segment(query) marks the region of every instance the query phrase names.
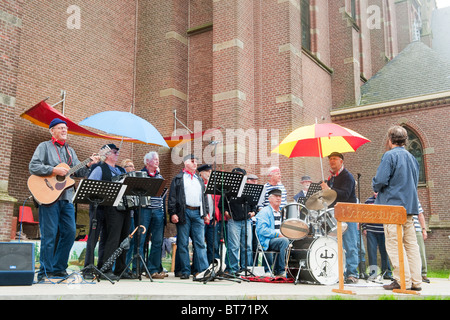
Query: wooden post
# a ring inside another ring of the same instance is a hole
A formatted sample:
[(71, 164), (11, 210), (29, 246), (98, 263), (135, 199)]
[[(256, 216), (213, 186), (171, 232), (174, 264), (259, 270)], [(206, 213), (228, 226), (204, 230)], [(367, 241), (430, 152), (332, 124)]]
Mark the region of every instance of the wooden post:
[(354, 294), (352, 291), (344, 290), (343, 270), (342, 222), (374, 223), (383, 224), (397, 224), (397, 229), (398, 251), (399, 256), (400, 282), (401, 289), (394, 289), (393, 292), (400, 293), (415, 294), (419, 294), (418, 292), (411, 290), (406, 290), (404, 270), (403, 243), (402, 225), (406, 222), (406, 211), (404, 207), (400, 206), (372, 205), (348, 203), (337, 203), (335, 206), (335, 217), (338, 222), (337, 224), (339, 271), (339, 289), (332, 289), (333, 292), (350, 294)]
[(332, 291), (337, 293), (352, 294), (356, 294), (353, 292), (348, 290), (344, 290), (344, 280), (343, 259), (343, 253), (342, 232), (342, 222), (338, 220), (337, 225), (337, 231), (338, 253), (338, 261), (339, 283), (339, 289), (332, 289)]
[(404, 271), (404, 257), (403, 244), (402, 240), (403, 236), (402, 226), (401, 225), (397, 225), (397, 232), (398, 252), (399, 258), (400, 280), (400, 289), (393, 289), (393, 292), (398, 293), (415, 294), (419, 294), (418, 292), (411, 290), (406, 290), (405, 276)]

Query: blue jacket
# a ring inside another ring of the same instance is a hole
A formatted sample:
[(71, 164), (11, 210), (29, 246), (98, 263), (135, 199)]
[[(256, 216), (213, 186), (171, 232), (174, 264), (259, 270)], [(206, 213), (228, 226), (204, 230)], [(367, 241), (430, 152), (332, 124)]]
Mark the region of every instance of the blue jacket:
[(407, 214), (419, 214), (417, 189), (419, 174), (419, 164), (412, 154), (403, 147), (395, 147), (384, 154), (382, 158), (376, 174), (372, 181), (373, 190), (379, 193), (374, 204), (392, 205), (396, 205), (405, 207)]
[(280, 232), (279, 230), (275, 230), (275, 221), (272, 208), (270, 205), (263, 208), (256, 216), (256, 232), (259, 239), (264, 250), (268, 250), (270, 240), (279, 236)]

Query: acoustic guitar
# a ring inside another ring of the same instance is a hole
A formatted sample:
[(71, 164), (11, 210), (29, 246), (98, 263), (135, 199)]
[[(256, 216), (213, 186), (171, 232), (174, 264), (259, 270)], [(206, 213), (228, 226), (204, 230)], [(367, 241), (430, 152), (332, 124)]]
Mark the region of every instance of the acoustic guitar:
[[(45, 205), (50, 205), (57, 201), (63, 192), (74, 185), (75, 181), (70, 176), (93, 160), (91, 158), (87, 158), (86, 160), (71, 168), (65, 163), (60, 163), (55, 167), (63, 167), (68, 169), (68, 173), (64, 176), (53, 174), (45, 176), (32, 175), (29, 177), (27, 182), (29, 190), (38, 204)], [(106, 155), (111, 149), (106, 145), (98, 153), (102, 161), (105, 161)]]

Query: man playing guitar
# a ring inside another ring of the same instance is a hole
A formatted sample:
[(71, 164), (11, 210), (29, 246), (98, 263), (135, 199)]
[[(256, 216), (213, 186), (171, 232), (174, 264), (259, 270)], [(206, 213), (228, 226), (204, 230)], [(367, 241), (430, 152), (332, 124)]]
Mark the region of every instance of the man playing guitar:
[[(68, 265), (69, 254), (75, 239), (76, 228), (74, 207), (72, 200), (74, 191), (70, 182), (65, 180), (72, 172), (77, 176), (86, 176), (89, 171), (88, 167), (99, 160), (99, 155), (93, 155), (82, 163), (78, 159), (74, 150), (66, 142), (68, 131), (67, 123), (59, 118), (55, 118), (50, 122), (49, 129), (52, 136), (51, 140), (40, 143), (36, 149), (29, 164), (29, 170), (32, 175), (28, 183), (30, 190), (39, 204), (39, 219), (41, 236), (40, 259), (40, 269), (38, 273), (38, 282), (51, 277), (67, 277), (66, 269)], [(33, 189), (39, 189), (46, 195), (58, 190), (55, 202), (39, 201), (38, 192)], [(45, 183), (38, 187), (32, 187), (34, 180), (42, 179)], [(61, 181), (60, 185), (50, 182), (56, 177)], [(59, 239), (56, 245), (56, 238), (59, 229)]]

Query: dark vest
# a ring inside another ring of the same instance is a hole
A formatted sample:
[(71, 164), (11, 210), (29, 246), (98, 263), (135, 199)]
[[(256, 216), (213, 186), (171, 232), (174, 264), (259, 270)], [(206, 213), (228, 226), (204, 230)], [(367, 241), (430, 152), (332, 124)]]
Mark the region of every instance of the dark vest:
[[(101, 180), (107, 181), (111, 181), (112, 179), (112, 174), (108, 164), (103, 162), (99, 166), (101, 167), (102, 171), (102, 178)], [(123, 168), (119, 166), (115, 166), (122, 172), (120, 173), (126, 173), (126, 170)]]

